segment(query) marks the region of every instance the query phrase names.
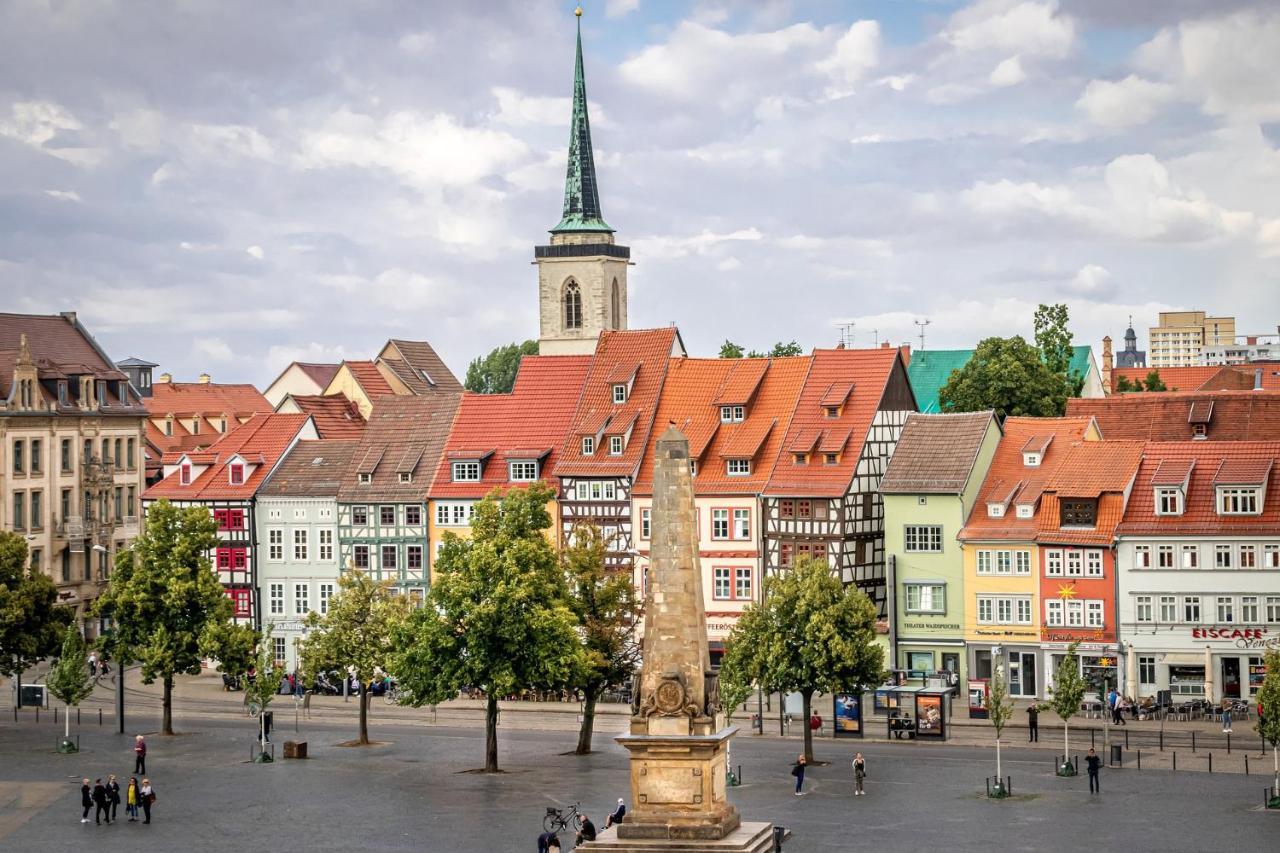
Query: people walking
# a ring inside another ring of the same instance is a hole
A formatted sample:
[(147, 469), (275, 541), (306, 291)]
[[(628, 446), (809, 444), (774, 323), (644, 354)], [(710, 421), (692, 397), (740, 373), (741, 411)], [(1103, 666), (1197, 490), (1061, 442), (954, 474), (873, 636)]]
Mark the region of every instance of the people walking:
[(109, 806), (110, 818), (113, 821), (117, 820), (118, 807), (121, 801), (120, 787), (115, 774), (110, 774), (107, 786), (107, 794)]
[(156, 799), (155, 793), (148, 778), (143, 778), (141, 786), (139, 790), (140, 794), (140, 801), (144, 814), (144, 824), (149, 824), (151, 821), (151, 809)]
[(852, 764), (854, 775), (855, 787), (854, 796), (860, 796), (865, 795), (864, 786), (864, 781), (866, 777), (866, 763), (862, 754), (858, 752), (853, 760)]
[(106, 787), (103, 784), (101, 778), (95, 780), (92, 795), (92, 799), (95, 806), (95, 824), (100, 825), (104, 816), (109, 826), (110, 822), (109, 803)]
[(136, 735), (134, 748), (135, 756), (135, 761), (134, 774), (145, 775), (146, 771), (145, 762), (146, 758), (147, 748), (143, 735)]
[(1099, 772), (1101, 764), (1101, 760), (1093, 748), (1090, 748), (1086, 756), (1087, 770), (1089, 781), (1090, 793), (1100, 793), (1100, 785)]
[(128, 821), (134, 823), (137, 819), (140, 795), (138, 781), (136, 777), (131, 777), (128, 784), (125, 797), (126, 812), (129, 816)]
[(90, 781), (86, 776), (82, 780), (81, 792), (82, 794), (82, 807), (83, 809), (81, 823), (88, 823), (88, 817), (90, 810), (93, 806), (93, 801), (91, 791)]
[(97, 677), (98, 661), (96, 651), (89, 653), (88, 662), (89, 671), (91, 677)]
[(805, 756), (801, 753), (791, 771), (791, 775), (796, 778), (795, 789), (795, 796), (803, 796), (802, 790), (804, 781), (806, 765), (807, 764)]
[(1028, 742), (1038, 742), (1039, 738), (1038, 722), (1039, 710), (1038, 705), (1032, 704), (1027, 709), (1028, 718), (1029, 736)]

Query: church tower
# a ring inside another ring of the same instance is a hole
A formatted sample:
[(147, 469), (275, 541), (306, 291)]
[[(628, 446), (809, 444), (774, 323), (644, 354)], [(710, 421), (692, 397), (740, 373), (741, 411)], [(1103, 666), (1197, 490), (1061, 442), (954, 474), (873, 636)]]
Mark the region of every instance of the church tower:
[(627, 329), (627, 271), (631, 250), (615, 243), (614, 232), (602, 217), (589, 125), (580, 24), (582, 9), (575, 10), (578, 25), (571, 128), (562, 220), (550, 231), (550, 245), (535, 246), (535, 262), (538, 268), (540, 325), (539, 352), (544, 355), (593, 353), (601, 330)]

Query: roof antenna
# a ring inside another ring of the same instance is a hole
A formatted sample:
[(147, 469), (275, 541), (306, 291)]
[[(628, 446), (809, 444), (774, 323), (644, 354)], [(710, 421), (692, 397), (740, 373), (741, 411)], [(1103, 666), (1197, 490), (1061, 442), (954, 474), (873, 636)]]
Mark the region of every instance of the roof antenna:
[(840, 332), (839, 341), (840, 348), (848, 348), (853, 346), (854, 340), (854, 333), (855, 323), (851, 321), (849, 322), (836, 324)]
[(927, 319), (914, 321), (914, 323), (919, 328), (920, 348), (923, 352), (925, 348), (925, 330), (927, 326), (931, 324), (931, 320)]
[(878, 329), (873, 329), (874, 344), (878, 349), (879, 345), (878, 334)]

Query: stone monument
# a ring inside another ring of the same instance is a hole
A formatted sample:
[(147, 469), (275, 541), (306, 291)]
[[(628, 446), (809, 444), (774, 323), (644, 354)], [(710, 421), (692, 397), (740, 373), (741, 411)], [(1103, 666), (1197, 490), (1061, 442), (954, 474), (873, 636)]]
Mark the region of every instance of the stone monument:
[(658, 439), (655, 457), (648, 595), (646, 601), (642, 663), (629, 731), (616, 739), (630, 753), (631, 805), (623, 823), (603, 832), (583, 849), (636, 853), (640, 851), (742, 851), (756, 853), (772, 849), (772, 825), (765, 823), (743, 823), (726, 796), (727, 751), (737, 728), (725, 727), (719, 703), (718, 678), (711, 670), (703, 602), (697, 526), (687, 440), (673, 425)]

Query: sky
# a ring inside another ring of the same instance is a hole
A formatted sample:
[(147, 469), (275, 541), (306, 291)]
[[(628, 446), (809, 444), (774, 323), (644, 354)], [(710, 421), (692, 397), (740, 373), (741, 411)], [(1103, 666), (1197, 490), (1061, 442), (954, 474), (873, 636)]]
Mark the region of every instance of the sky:
[[(792, 339), (810, 347), (919, 342), (916, 321), (927, 320), (926, 348), (971, 347), (986, 335), (1029, 335), (1037, 303), (1066, 302), (1077, 344), (1121, 339), (1131, 314), (1143, 345), (1159, 310), (1196, 309), (1237, 317), (1239, 332), (1276, 333), (1280, 309), (1280, 3), (1223, 0), (865, 0), (673, 2), (587, 1), (581, 24), (602, 212), (632, 253), (629, 314), (632, 328), (677, 324), (692, 355), (713, 355), (726, 338), (756, 349)], [(372, 358), (387, 337), (429, 340), (461, 378), (472, 357), (538, 333), (534, 251), (561, 216), (573, 67), (573, 2), (430, 0), (0, 0), (0, 310), (42, 313), (74, 310), (114, 358), (145, 357), (184, 381), (208, 371), (216, 381), (267, 383), (290, 362)]]

